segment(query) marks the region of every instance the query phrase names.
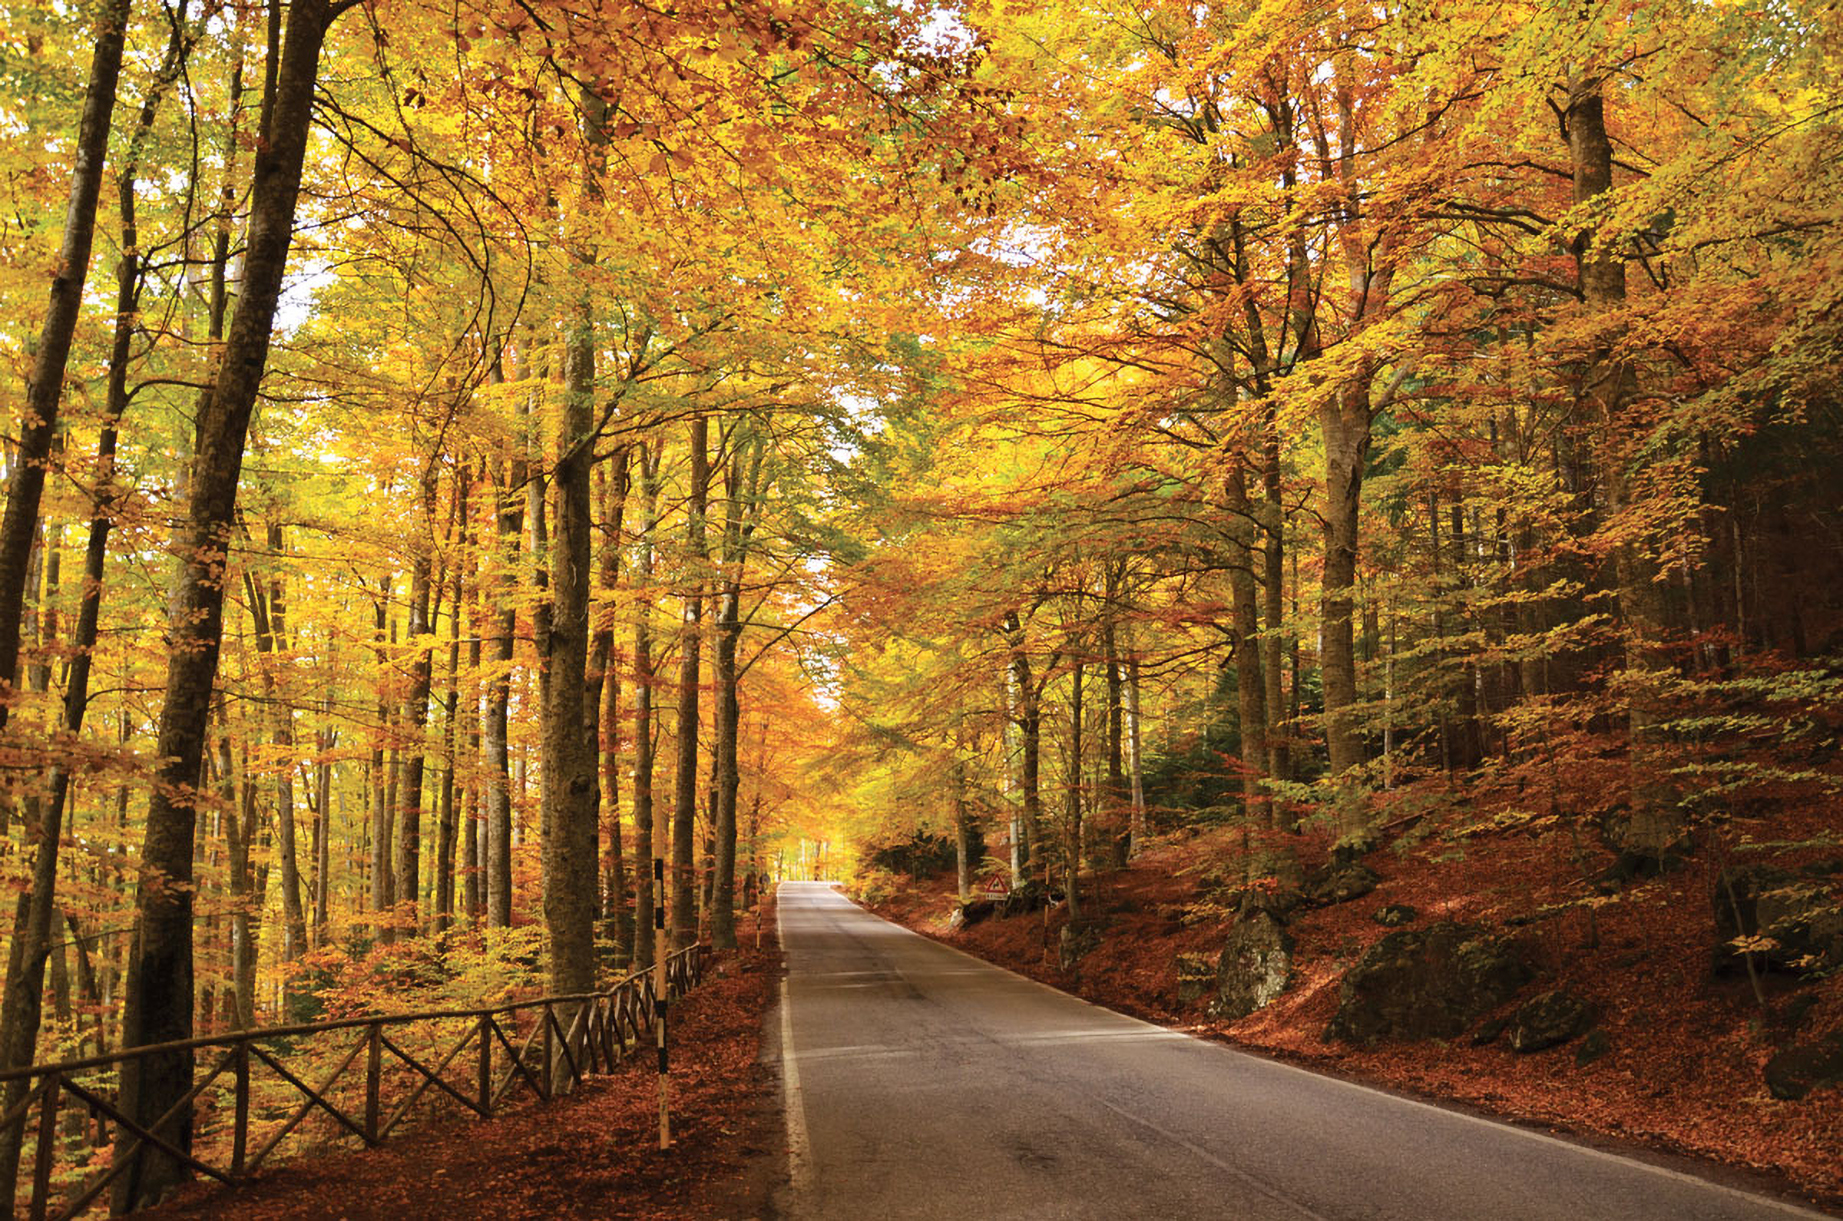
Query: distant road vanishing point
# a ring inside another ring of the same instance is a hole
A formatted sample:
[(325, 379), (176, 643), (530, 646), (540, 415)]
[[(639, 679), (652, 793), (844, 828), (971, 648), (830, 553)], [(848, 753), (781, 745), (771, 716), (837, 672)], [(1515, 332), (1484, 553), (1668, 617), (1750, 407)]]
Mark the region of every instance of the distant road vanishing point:
[(781, 1217), (871, 1221), (890, 1219), (1134, 1218), (1269, 1221), (1387, 1219), (1418, 1221), (1573, 1221), (1588, 1218), (1670, 1221), (1818, 1217), (1826, 1214), (1654, 1165), (1278, 1064), (1105, 1010), (960, 953), (873, 916), (824, 883), (785, 883), (778, 909), (789, 971), (779, 1017), (790, 1151), (790, 1179), (777, 1202)]

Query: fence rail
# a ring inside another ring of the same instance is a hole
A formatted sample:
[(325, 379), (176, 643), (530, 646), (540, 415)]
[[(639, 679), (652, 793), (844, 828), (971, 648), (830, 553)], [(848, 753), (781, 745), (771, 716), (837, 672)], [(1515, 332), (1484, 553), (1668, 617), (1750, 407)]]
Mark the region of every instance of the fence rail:
[[(611, 1071), (650, 1035), (656, 1006), (652, 969), (628, 975), (601, 992), (542, 997), (493, 1007), (371, 1016), (219, 1034), (0, 1073), (0, 1084), (25, 1081), (26, 1094), (0, 1117), (0, 1132), (22, 1145), (21, 1178), (30, 1173), (28, 1216), (34, 1221), (74, 1218), (98, 1200), (135, 1159), (155, 1151), (225, 1185), (252, 1177), (291, 1138), (300, 1152), (354, 1137), (370, 1148), (438, 1104), (488, 1119), (522, 1091), (544, 1103), (594, 1073)], [(149, 1127), (142, 1127), (118, 1109), (114, 1083), (124, 1062), (187, 1051), (207, 1065), (185, 1096)], [(682, 995), (702, 980), (710, 947), (696, 944), (673, 953), (666, 964), (668, 999)], [(311, 1085), (298, 1063), (309, 1057), (334, 1066)], [(338, 1037), (358, 1032), (349, 1045)]]

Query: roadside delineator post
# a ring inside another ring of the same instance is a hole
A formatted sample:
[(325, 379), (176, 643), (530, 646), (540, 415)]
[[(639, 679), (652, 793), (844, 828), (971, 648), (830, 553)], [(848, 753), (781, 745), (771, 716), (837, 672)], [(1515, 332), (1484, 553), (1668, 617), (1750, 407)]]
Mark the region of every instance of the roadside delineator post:
[(670, 1147), (667, 1022), (667, 1012), (669, 983), (665, 891), (665, 863), (662, 856), (655, 856), (653, 863), (655, 904), (654, 913), (655, 937), (654, 1014), (658, 1060), (659, 1148), (664, 1151)]

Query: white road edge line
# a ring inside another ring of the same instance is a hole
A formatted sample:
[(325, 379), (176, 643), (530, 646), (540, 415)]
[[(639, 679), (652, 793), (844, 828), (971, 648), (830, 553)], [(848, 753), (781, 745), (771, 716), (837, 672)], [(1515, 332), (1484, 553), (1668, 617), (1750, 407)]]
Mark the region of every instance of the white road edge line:
[[(862, 912), (948, 952), (1006, 974), (1039, 989), (1102, 1011), (1123, 1021), (1195, 1041), (1218, 1052), (1247, 1059), (1357, 1091), (1571, 1150), (1601, 1160), (1639, 1168), (1651, 1173), (1757, 1203), (1766, 1204), (1791, 1216), (1830, 1221), (1838, 1214), (1817, 1211), (1805, 1205), (1737, 1187), (1527, 1128), (1521, 1125), (1472, 1114), (1408, 1096), (1381, 1090), (1271, 1058), (1242, 1051), (1232, 1045), (1145, 1021), (1092, 1002), (891, 921), (854, 903)], [(1122, 1111), (1123, 1115), (1149, 1127), (1148, 1122)]]
[[(796, 1199), (809, 1192), (811, 1179), (810, 1152), (797, 1060), (794, 1048), (791, 1013), (791, 1000), (787, 979), (783, 977), (780, 987), (780, 1051), (788, 1154), (789, 1190)], [(777, 894), (776, 905), (777, 939), (785, 950), (780, 898)]]

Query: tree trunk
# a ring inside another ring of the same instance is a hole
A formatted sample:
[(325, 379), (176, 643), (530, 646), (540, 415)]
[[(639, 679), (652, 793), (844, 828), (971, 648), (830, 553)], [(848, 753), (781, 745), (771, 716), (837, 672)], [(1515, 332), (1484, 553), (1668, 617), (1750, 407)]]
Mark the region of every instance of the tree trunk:
[[(49, 457), (56, 434), (65, 377), (89, 268), (95, 224), (130, 9), (129, 0), (108, 0), (98, 27), (77, 138), (61, 246), (54, 268), (44, 320), (33, 353), (33, 369), (27, 385), (17, 448), (13, 452), (4, 513), (0, 518), (0, 696), (8, 694), (17, 682), (20, 635), (27, 579)], [(0, 730), (6, 726), (9, 702), (0, 698)]]
[[(252, 575), (245, 573), (246, 594), (254, 623), (259, 662), (262, 669), (261, 684), (272, 727), (271, 740), (284, 760), (275, 777), (284, 923), (283, 962), (295, 962), (306, 946), (306, 920), (301, 898), (296, 834), (291, 754), (294, 743), (292, 710), (286, 705), (287, 693), (278, 693), (275, 675), (278, 654), (287, 648), (285, 590), (279, 574), (271, 580), (266, 595)], [(264, 543), (275, 558), (284, 552), (284, 533), (280, 523), (269, 523)]]
[(1078, 885), (1082, 858), (1082, 828), (1083, 818), (1082, 777), (1084, 746), (1083, 737), (1083, 703), (1085, 667), (1079, 660), (1073, 667), (1070, 706), (1070, 741), (1066, 796), (1067, 910), (1071, 927), (1082, 918)]
[(1322, 668), (1324, 720), (1330, 771), (1333, 778), (1361, 765), (1366, 757), (1353, 710), (1357, 702), (1353, 612), (1358, 550), (1359, 511), (1362, 481), (1370, 440), (1370, 414), (1366, 367), (1354, 375), (1353, 383), (1320, 410), (1325, 452), (1324, 555), (1321, 598)]
[(1136, 655), (1128, 658), (1125, 680), (1125, 700), (1127, 761), (1131, 793), (1131, 812), (1129, 818), (1130, 852), (1135, 855), (1144, 847), (1147, 833), (1146, 806), (1143, 781), (1139, 662)]
[[(625, 862), (619, 806), (619, 676), (615, 670), (613, 621), (610, 615), (593, 634), (584, 702), (587, 742), (591, 755), (592, 797), (600, 841), (600, 912), (605, 935), (615, 946), (617, 955), (627, 948), (621, 925), (625, 902)], [(628, 452), (623, 446), (611, 457), (612, 469), (597, 470), (596, 484), (604, 533), (597, 554), (598, 579), (604, 598), (611, 597), (619, 579), (620, 539), (628, 482)]]
[(1011, 672), (1018, 699), (1017, 720), (1021, 736), (1022, 806), (1022, 858), (1019, 869), (1027, 872), (1041, 854), (1040, 836), (1041, 818), (1040, 766), (1041, 760), (1041, 708), (1040, 693), (1034, 684), (1030, 662), (1025, 650), (1026, 636), (1020, 617), (1015, 611), (1007, 614), (1005, 625), (1011, 649)]
[(392, 731), (392, 713), (389, 699), (391, 655), (388, 649), (392, 577), (388, 575), (382, 580), (380, 593), (374, 604), (374, 649), (378, 672), (378, 695), (376, 735), (371, 756), (370, 780), (372, 805), (371, 844), (371, 907), (376, 919), (376, 937), (379, 942), (390, 942), (395, 934), (389, 918), (396, 896), (392, 845), (395, 810), (390, 777), (392, 771), (385, 745)]
[[(1611, 549), (1622, 629), (1623, 665), (1628, 693), (1629, 756), (1634, 816), (1630, 833), (1633, 848), (1661, 853), (1679, 835), (1681, 820), (1658, 761), (1658, 680), (1671, 664), (1663, 648), (1665, 612), (1652, 560), (1645, 555), (1642, 539), (1624, 529)], [(1634, 369), (1612, 355), (1611, 339), (1599, 338), (1592, 352), (1581, 399), (1593, 431), (1608, 520), (1616, 520), (1631, 500), (1632, 456), (1624, 452), (1621, 417), (1634, 389)], [(1584, 203), (1612, 189), (1613, 154), (1605, 123), (1604, 78), (1596, 75), (1572, 83), (1565, 116), (1576, 204)], [(1591, 316), (1612, 314), (1623, 308), (1627, 293), (1625, 264), (1611, 248), (1595, 246), (1596, 234), (1590, 230), (1576, 238), (1575, 251), (1586, 312)]]
[[(592, 573), (595, 344), (591, 303), (585, 290), (578, 298), (565, 352), (565, 385), (554, 481), (557, 493), (557, 540), (552, 562), (551, 615), (541, 708), (545, 761), (542, 784), (549, 833), (543, 845), (544, 909), (550, 948), (550, 988), (559, 994), (591, 991), (595, 981), (594, 930), (598, 872), (598, 820), (595, 802), (596, 750), (584, 704), (589, 642), (589, 599)], [(594, 151), (605, 142), (606, 104), (586, 86), (580, 96), (585, 143)], [(592, 194), (596, 168), (591, 163), (586, 175)]]
[(634, 963), (641, 968), (654, 964), (655, 938), (647, 931), (656, 905), (664, 903), (664, 894), (655, 892), (655, 870), (649, 867), (655, 844), (654, 778), (655, 762), (652, 696), (656, 680), (652, 657), (653, 577), (663, 443), (641, 443), (638, 454), (642, 488), (642, 522), (634, 580), (638, 596), (633, 642), (634, 691), (634, 766), (632, 791), (635, 844), (634, 898)]
[[(439, 800), (439, 815), (434, 888), (435, 928), (438, 935), (447, 932), (454, 922), (457, 824), (456, 775), (460, 681), (460, 635), (465, 603), (464, 566), (459, 553), (454, 560), (447, 687), (443, 702), (443, 766)], [(469, 470), (464, 463), (456, 469), (453, 505), (461, 554), (466, 552), (468, 541), (467, 527)]]
[[(198, 779), (222, 632), (224, 552), (229, 543), (248, 424), (262, 378), (291, 238), (323, 40), (333, 14), (330, 0), (295, 0), (288, 8), (286, 45), (281, 54), (273, 105), (256, 153), (241, 298), (211, 386), (202, 393), (196, 410), (198, 449), (191, 468), (189, 504), (175, 543), (182, 569), (174, 586), (169, 610), (167, 679), (156, 745), (159, 781), (151, 787), (137, 894), (137, 943), (127, 984), (123, 1042), (130, 1047), (187, 1039), (193, 1028), (192, 869)], [(184, 1051), (136, 1058), (121, 1071), (120, 1102), (125, 1115), (151, 1127), (190, 1089), (194, 1054)], [(187, 1177), (183, 1163), (153, 1148), (142, 1148), (115, 1186), (112, 1204), (118, 1212), (153, 1205)], [(190, 1110), (181, 1109), (162, 1134), (182, 1149), (190, 1148)], [(131, 1137), (122, 1136), (118, 1149), (125, 1158)]]
[(1229, 513), (1229, 577), (1235, 633), (1234, 654), (1236, 666), (1241, 759), (1245, 815), (1263, 827), (1273, 827), (1272, 804), (1263, 786), (1262, 774), (1270, 758), (1268, 747), (1268, 709), (1259, 635), (1258, 603), (1254, 567), (1256, 556), (1256, 520), (1247, 487), (1245, 463), (1238, 457), (1231, 460), (1231, 469), (1226, 481), (1226, 496)]
[(493, 658), (495, 664), (489, 685), (483, 733), (487, 769), (486, 856), (486, 893), (487, 924), (495, 928), (510, 928), (512, 913), (512, 863), (511, 773), (508, 737), (508, 712), (511, 666), (515, 652), (517, 613), (515, 604), (516, 568), (523, 517), (524, 484), (528, 476), (522, 456), (511, 461), (499, 489), (498, 523), (501, 567), (495, 590), (497, 601)]
[(674, 949), (691, 944), (696, 938), (694, 875), (695, 825), (698, 779), (698, 737), (702, 602), (702, 567), (706, 557), (705, 518), (710, 472), (708, 454), (708, 418), (700, 412), (693, 415), (689, 425), (690, 482), (686, 532), (686, 562), (693, 572), (682, 594), (681, 650), (676, 729), (677, 748), (672, 836), (671, 932)]
[(740, 608), (743, 577), (750, 543), (758, 520), (765, 446), (758, 440), (748, 445), (749, 455), (745, 466), (741, 441), (727, 471), (724, 540), (724, 572), (716, 646), (717, 732), (717, 796), (714, 823), (712, 942), (718, 949), (735, 948), (735, 875), (737, 840), (737, 807), (740, 779), (738, 757), (740, 722), (738, 650), (744, 628)]
[(436, 583), (433, 574), (434, 519), (438, 469), (431, 457), (421, 482), (423, 537), (412, 560), (411, 591), (407, 636), (411, 654), (410, 687), (401, 712), (406, 726), (399, 754), (397, 805), (399, 824), (396, 831), (395, 899), (399, 918), (408, 936), (416, 936), (420, 927), (421, 874), (420, 867), (424, 780), (427, 762), (426, 737), (430, 694), (432, 689), (434, 639), (431, 604)]

